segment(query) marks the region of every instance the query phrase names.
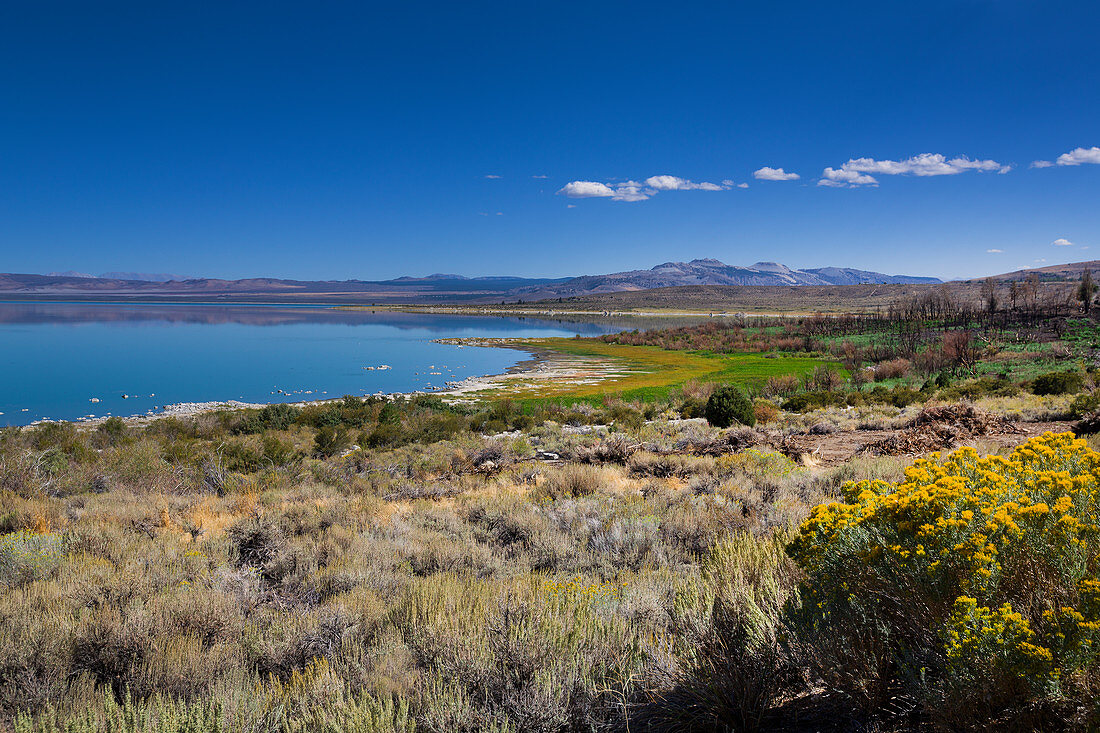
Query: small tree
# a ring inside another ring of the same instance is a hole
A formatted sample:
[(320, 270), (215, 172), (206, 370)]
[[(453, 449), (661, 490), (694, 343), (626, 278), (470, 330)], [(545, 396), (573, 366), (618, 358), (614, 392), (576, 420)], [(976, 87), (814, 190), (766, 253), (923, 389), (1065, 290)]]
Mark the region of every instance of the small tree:
[(869, 374), (862, 368), (862, 364), (858, 360), (844, 361), (844, 368), (848, 371), (851, 384), (856, 391), (861, 391), (863, 386), (869, 381)]
[(1086, 267), (1083, 271), (1081, 281), (1078, 287), (1077, 294), (1077, 298), (1082, 302), (1085, 313), (1090, 313), (1093, 296), (1097, 288), (1092, 276), (1090, 268)]
[(720, 428), (728, 427), (736, 422), (748, 426), (754, 426), (755, 418), (753, 403), (741, 390), (730, 385), (725, 385), (716, 389), (707, 401), (704, 411), (704, 416), (710, 424)]
[(982, 287), (982, 298), (988, 312), (993, 313), (997, 310), (998, 304), (996, 289), (996, 281), (991, 277), (985, 280)]
[(971, 370), (981, 355), (981, 350), (974, 341), (971, 333), (966, 330), (948, 332), (943, 335), (941, 349), (944, 359), (954, 368), (966, 370)]

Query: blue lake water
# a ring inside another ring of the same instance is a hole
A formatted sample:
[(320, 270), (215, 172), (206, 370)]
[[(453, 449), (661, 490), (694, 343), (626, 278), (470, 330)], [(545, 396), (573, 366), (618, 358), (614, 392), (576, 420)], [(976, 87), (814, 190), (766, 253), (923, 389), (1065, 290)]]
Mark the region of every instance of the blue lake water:
[[(516, 350), (433, 344), (434, 339), (458, 337), (531, 337), (595, 335), (636, 327), (629, 318), (585, 323), (530, 318), (465, 316), (337, 310), (323, 307), (212, 305), (123, 305), (56, 303), (0, 303), (0, 425), (24, 425), (40, 419), (75, 420), (85, 416), (136, 415), (174, 403), (232, 400), (267, 403), (425, 389), (467, 377), (502, 373), (527, 356)], [(369, 371), (363, 367), (386, 364), (392, 369)]]

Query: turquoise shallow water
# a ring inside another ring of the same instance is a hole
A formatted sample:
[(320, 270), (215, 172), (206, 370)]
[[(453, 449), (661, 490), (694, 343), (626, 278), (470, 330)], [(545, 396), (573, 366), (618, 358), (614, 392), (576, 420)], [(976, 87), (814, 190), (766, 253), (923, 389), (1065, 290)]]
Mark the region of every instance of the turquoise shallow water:
[[(441, 387), (448, 381), (503, 372), (526, 356), (516, 350), (450, 346), (431, 342), (435, 339), (458, 337), (527, 337), (593, 335), (634, 328), (629, 320), (577, 323), (544, 319), (342, 311), (318, 307), (193, 305), (117, 305), (46, 303), (0, 303), (0, 425), (23, 425), (40, 419), (73, 420), (88, 416), (143, 414), (170, 403), (232, 400), (251, 402), (291, 401)], [(369, 371), (363, 367), (386, 364), (392, 369)]]

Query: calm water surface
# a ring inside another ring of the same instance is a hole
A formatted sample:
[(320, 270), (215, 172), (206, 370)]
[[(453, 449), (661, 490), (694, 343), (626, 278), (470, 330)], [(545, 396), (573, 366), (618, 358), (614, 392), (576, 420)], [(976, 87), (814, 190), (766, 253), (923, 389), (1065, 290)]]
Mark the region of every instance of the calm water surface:
[[(433, 343), (433, 339), (456, 337), (531, 337), (597, 335), (640, 326), (629, 318), (585, 323), (528, 318), (435, 315), (336, 310), (320, 307), (185, 305), (115, 305), (47, 303), (0, 303), (0, 425), (23, 425), (43, 418), (73, 420), (88, 416), (141, 414), (172, 403), (235, 400), (250, 402), (292, 401), (442, 387), (446, 381), (500, 373), (526, 357), (516, 350), (450, 346)], [(386, 364), (392, 369), (369, 371), (363, 367)]]

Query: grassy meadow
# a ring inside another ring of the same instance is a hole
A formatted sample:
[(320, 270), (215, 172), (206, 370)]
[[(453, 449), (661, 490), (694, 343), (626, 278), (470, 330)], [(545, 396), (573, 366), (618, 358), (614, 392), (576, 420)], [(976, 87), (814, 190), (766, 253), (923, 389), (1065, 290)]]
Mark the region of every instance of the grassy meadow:
[(601, 402), (610, 394), (621, 400), (650, 402), (666, 399), (688, 382), (734, 384), (760, 391), (771, 377), (790, 376), (801, 379), (818, 367), (833, 364), (840, 373), (844, 369), (827, 358), (812, 356), (744, 353), (718, 354), (701, 351), (673, 351), (653, 346), (633, 346), (588, 339), (554, 338), (522, 341), (523, 345), (536, 350), (600, 361), (609, 372), (607, 376), (591, 384), (547, 384), (534, 388), (508, 390), (507, 397), (524, 402), (551, 401), (561, 403), (580, 401)]

